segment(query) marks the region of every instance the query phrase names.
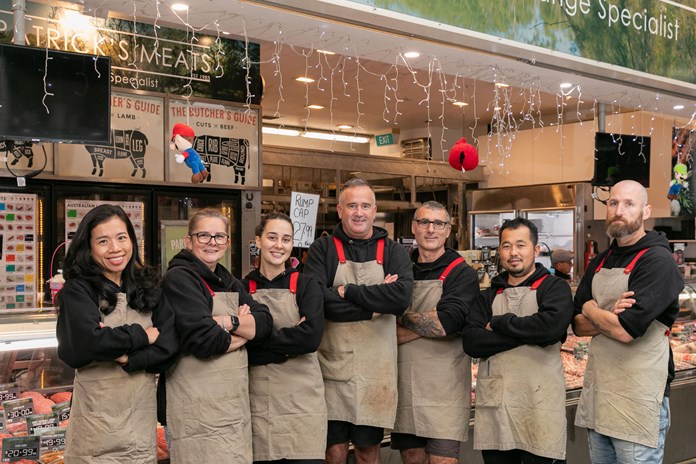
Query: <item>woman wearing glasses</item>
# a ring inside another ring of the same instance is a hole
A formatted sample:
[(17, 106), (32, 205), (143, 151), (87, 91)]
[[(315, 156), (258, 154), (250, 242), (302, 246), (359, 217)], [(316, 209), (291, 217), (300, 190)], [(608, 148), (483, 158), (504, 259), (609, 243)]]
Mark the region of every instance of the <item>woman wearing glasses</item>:
[(171, 462), (184, 464), (196, 462), (243, 463), (252, 461), (250, 412), (249, 405), (246, 343), (250, 340), (262, 340), (270, 334), (272, 327), (272, 318), (266, 306), (255, 302), (244, 289), (242, 285), (220, 262), (229, 245), (229, 221), (219, 210), (205, 209), (194, 214), (189, 221), (188, 234), (185, 238), (186, 247), (171, 260), (163, 284), (163, 299), (174, 309), (176, 329), (181, 347), (181, 358), (167, 373), (165, 382), (161, 382), (160, 399), (166, 387), (167, 423), (171, 439)]
[(314, 278), (286, 265), (293, 247), (293, 226), (289, 217), (281, 213), (269, 213), (256, 228), (256, 245), (260, 253), (260, 268), (251, 272), (244, 281), (249, 292), (259, 301), (268, 305), (274, 320), (274, 334), (261, 344), (249, 347), (250, 383), (254, 462), (281, 461), (307, 463), (324, 463), (327, 431), (327, 412), (322, 375), (316, 352), (322, 337), (324, 322), (322, 289)]

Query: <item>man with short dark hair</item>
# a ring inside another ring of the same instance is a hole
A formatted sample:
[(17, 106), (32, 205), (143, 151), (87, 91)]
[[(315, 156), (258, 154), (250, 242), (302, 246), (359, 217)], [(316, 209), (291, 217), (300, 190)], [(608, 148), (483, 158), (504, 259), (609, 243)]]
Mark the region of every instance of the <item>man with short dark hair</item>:
[(482, 450), (483, 461), (487, 464), (563, 463), (566, 455), (566, 388), (560, 349), (573, 315), (572, 297), (569, 286), (535, 261), (539, 254), (538, 233), (535, 224), (523, 217), (504, 222), (500, 230), (498, 254), (505, 272), (493, 278), (490, 288), (482, 292), (476, 304), (467, 318), (462, 336), (464, 349), (470, 356), (480, 358), (477, 377), (474, 436), (474, 449)]
[(457, 252), (444, 245), (451, 232), (450, 216), (442, 204), (429, 200), (416, 210), (411, 228), (417, 247), (412, 254), (415, 281), (411, 306), (397, 322), (399, 398), (396, 420), (391, 437), (391, 448), (400, 450), (403, 464), (457, 464), (462, 442), (467, 440), (471, 398), (471, 374), (470, 359), (463, 351), (459, 332), (469, 311), (479, 292), (478, 275)]
[(386, 230), (373, 225), (377, 210), (375, 195), (368, 183), (361, 179), (352, 179), (344, 184), (336, 210), (341, 221), (331, 236), (321, 237), (311, 245), (306, 263), (305, 272), (315, 277), (319, 282), (324, 294), (325, 329), (318, 355), (323, 374), (329, 422), (326, 458), (327, 463), (346, 463), (349, 442), (353, 442), (357, 464), (379, 463), (379, 451), (385, 428), (392, 428), (395, 420), (397, 401), (397, 373), (396, 316), (400, 316), (410, 304), (413, 285), (413, 275), (409, 258), (404, 247), (388, 238)]
[(667, 239), (655, 232), (644, 230), (644, 222), (651, 214), (647, 191), (638, 182), (620, 181), (612, 187), (607, 205), (605, 224), (608, 236), (613, 240), (608, 250), (598, 255), (590, 264), (576, 292), (573, 328), (577, 336), (592, 336), (582, 392), (576, 415), (575, 426), (588, 428), (590, 457), (593, 464), (617, 463), (622, 464), (641, 462), (658, 464), (663, 461), (665, 436), (669, 428), (669, 402), (670, 384), (674, 376), (674, 366), (670, 352), (669, 333), (679, 311), (679, 294), (683, 288), (683, 280), (671, 253)]

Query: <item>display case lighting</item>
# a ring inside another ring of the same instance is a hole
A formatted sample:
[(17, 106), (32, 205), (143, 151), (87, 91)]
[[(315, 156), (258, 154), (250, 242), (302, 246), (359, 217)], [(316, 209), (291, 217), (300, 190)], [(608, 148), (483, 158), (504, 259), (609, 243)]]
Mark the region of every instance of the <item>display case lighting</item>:
[(276, 127), (262, 126), (262, 133), (265, 134), (291, 136), (295, 137), (300, 135), (300, 131), (293, 129), (288, 129)]
[(39, 348), (54, 347), (58, 346), (57, 339), (52, 337), (22, 340), (6, 341), (0, 342), (0, 352), (14, 351)]

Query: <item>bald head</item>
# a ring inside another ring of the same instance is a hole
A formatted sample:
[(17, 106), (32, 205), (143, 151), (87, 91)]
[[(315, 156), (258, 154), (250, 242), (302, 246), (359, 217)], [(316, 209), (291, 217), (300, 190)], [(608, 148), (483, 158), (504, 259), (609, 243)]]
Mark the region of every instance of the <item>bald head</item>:
[(615, 184), (611, 189), (610, 198), (616, 196), (631, 198), (635, 201), (639, 202), (642, 206), (648, 206), (648, 197), (647, 190), (638, 182), (631, 180), (624, 180)]

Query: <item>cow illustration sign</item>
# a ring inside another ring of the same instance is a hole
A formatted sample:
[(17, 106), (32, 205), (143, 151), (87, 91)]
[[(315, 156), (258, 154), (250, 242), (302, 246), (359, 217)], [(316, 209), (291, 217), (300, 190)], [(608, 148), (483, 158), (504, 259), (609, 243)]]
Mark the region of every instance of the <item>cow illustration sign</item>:
[[(195, 131), (193, 147), (199, 154), (209, 174), (203, 184), (227, 186), (233, 185), (242, 186), (258, 186), (258, 156), (259, 118), (257, 110), (224, 105), (170, 100), (169, 109), (169, 137), (171, 137), (171, 128), (177, 123), (185, 123)], [(175, 159), (176, 151), (169, 149), (165, 157), (168, 175), (167, 181), (190, 183), (191, 171), (185, 164), (178, 164)]]
[(164, 181), (164, 98), (132, 94), (112, 92), (111, 107), (111, 117), (112, 125), (110, 143), (105, 145), (58, 145), (56, 174), (63, 176), (72, 176), (89, 177), (100, 180), (131, 181)]

